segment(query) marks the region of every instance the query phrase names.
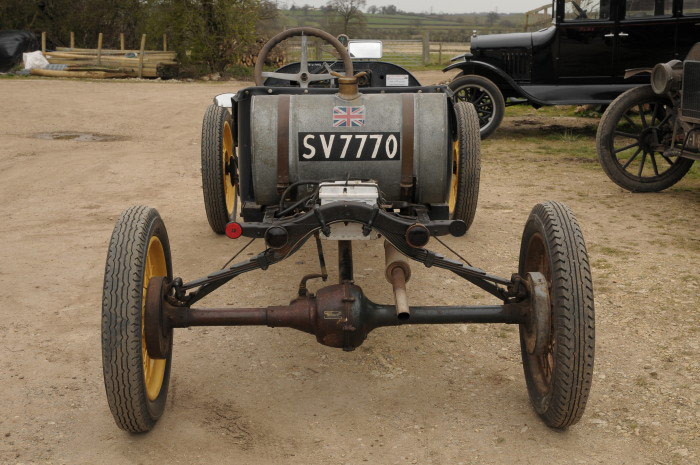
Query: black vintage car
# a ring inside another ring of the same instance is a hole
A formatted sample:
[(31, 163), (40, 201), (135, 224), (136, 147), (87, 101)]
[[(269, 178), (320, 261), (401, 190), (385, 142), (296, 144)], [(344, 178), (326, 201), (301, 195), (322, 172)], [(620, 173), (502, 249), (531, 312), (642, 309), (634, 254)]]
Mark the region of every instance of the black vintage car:
[(453, 63), (443, 71), (458, 69), (463, 71), (449, 84), (459, 98), (474, 103), (479, 113), (482, 137), (487, 137), (498, 127), (503, 117), (506, 105), (527, 104), (537, 107), (556, 104), (569, 105), (596, 104), (607, 105), (623, 92), (633, 87), (649, 83), (649, 76), (640, 75), (626, 80), (624, 74), (627, 69), (650, 67), (657, 63), (684, 58), (694, 43), (700, 41), (700, 0), (554, 0), (552, 26), (535, 32), (473, 36), (471, 40), (471, 52), (454, 58)]

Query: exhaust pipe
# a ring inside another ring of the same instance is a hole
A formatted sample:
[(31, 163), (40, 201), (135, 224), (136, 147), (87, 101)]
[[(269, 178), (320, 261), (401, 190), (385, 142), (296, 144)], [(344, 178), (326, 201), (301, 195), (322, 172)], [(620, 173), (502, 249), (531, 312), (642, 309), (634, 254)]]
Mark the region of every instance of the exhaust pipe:
[(407, 297), (406, 288), (406, 283), (410, 279), (411, 271), (408, 261), (396, 248), (387, 241), (384, 242), (385, 253), (385, 261), (386, 267), (385, 272), (385, 276), (388, 282), (392, 284), (394, 295), (396, 311), (396, 316), (401, 320), (406, 320), (410, 318), (410, 310)]

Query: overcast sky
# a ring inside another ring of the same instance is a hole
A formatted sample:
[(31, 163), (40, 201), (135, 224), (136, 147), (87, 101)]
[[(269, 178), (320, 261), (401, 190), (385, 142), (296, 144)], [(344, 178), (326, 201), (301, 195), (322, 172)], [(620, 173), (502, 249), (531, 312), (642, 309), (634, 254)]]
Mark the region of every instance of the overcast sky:
[[(430, 12), (431, 6), (434, 13), (442, 12), (451, 13), (486, 12), (496, 10), (503, 13), (516, 12), (524, 12), (549, 3), (547, 0), (493, 0), (489, 1), (465, 0), (367, 0), (367, 6), (375, 5), (379, 7), (392, 4), (401, 10), (415, 12)], [(305, 4), (316, 6), (321, 6), (326, 4), (329, 0), (279, 0), (280, 4), (301, 6)]]

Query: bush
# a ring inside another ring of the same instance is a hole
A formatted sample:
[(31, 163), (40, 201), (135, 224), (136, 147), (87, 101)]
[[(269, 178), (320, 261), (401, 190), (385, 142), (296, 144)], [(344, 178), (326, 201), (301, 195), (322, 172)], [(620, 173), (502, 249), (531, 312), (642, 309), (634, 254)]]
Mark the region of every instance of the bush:
[(0, 29), (13, 29), (28, 30), (36, 33), (47, 32), (48, 42), (56, 46), (69, 46), (70, 31), (75, 31), (76, 47), (96, 48), (98, 33), (104, 33), (103, 47), (108, 48), (119, 48), (119, 33), (124, 33), (127, 48), (139, 49), (141, 34), (148, 34), (147, 48), (156, 49), (161, 48), (162, 34), (167, 33), (169, 49), (179, 51), (179, 57), (185, 68), (199, 68), (203, 72), (221, 72), (237, 61), (244, 49), (255, 40), (256, 27), (261, 11), (269, 10), (268, 0), (122, 0), (116, 1), (94, 0), (1, 0), (0, 5)]
[(198, 64), (206, 72), (223, 72), (226, 67), (238, 62), (241, 55), (250, 44), (254, 42), (256, 26), (260, 9), (260, 0), (149, 0), (145, 27), (159, 37), (165, 32), (184, 65)]

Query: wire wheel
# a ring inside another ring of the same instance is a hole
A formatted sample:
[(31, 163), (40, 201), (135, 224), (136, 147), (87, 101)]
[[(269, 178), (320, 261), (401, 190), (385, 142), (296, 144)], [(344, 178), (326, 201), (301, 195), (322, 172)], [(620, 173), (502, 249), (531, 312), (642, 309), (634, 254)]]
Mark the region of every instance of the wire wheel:
[(456, 93), (457, 99), (460, 101), (465, 101), (471, 103), (475, 106), (481, 127), (486, 127), (492, 123), (495, 111), (494, 104), (494, 98), (486, 89), (478, 85), (471, 85), (460, 88)]
[(680, 150), (682, 144), (679, 140), (673, 141), (674, 113), (671, 100), (667, 97), (655, 94), (650, 86), (643, 86), (624, 93), (609, 106), (601, 120), (597, 136), (597, 145), (599, 160), (606, 173), (619, 186), (634, 192), (646, 192), (659, 191), (670, 187), (681, 179), (692, 165), (694, 161), (669, 154), (670, 149)]
[(456, 101), (468, 102), (474, 105), (478, 119), (480, 128), (481, 138), (484, 139), (494, 132), (500, 124), (504, 115), (505, 109), (505, 102), (502, 94), (497, 86), (490, 80), (481, 76), (475, 75), (467, 75), (456, 78), (448, 86), (453, 90)]

